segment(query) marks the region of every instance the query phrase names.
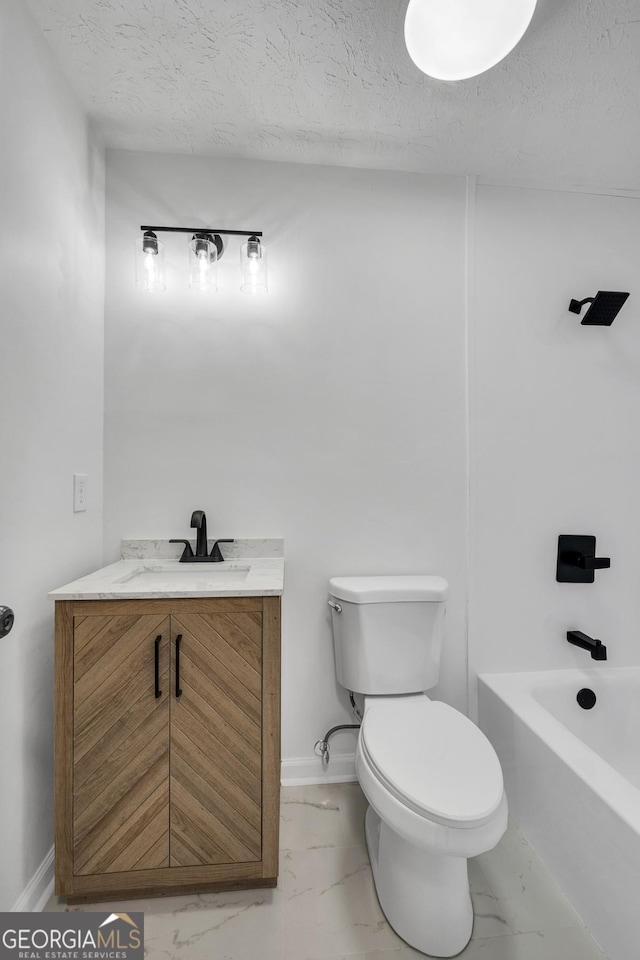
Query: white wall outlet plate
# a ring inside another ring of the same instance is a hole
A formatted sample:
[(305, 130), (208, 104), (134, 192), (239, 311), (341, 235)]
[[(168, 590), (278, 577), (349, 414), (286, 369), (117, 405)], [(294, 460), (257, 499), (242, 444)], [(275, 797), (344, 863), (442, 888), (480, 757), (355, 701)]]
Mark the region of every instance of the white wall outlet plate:
[(87, 475), (81, 474), (74, 474), (73, 481), (74, 481), (73, 486), (74, 493), (73, 500), (73, 511), (78, 512), (87, 511)]

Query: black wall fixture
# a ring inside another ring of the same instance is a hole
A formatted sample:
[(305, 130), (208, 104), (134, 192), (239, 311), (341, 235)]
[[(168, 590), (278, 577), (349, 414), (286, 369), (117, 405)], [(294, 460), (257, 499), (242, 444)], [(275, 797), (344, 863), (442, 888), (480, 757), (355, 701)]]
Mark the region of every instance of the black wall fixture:
[(597, 325), (610, 326), (628, 297), (629, 292), (598, 291), (595, 297), (586, 298), (580, 301), (572, 298), (568, 310), (579, 315), (583, 306), (588, 303), (591, 305), (581, 320), (581, 325)]
[(584, 583), (594, 583), (596, 570), (610, 568), (611, 563), (609, 557), (596, 557), (596, 536), (578, 535), (559, 535), (558, 544), (556, 578), (557, 582)]
[(567, 632), (566, 637), (568, 642), (577, 646), (590, 652), (591, 658), (599, 661), (603, 661), (607, 660), (607, 647), (598, 639), (592, 638), (581, 631), (573, 630)]
[(595, 692), (589, 688), (581, 688), (577, 694), (576, 699), (580, 707), (586, 710), (592, 709), (595, 705), (597, 698)]

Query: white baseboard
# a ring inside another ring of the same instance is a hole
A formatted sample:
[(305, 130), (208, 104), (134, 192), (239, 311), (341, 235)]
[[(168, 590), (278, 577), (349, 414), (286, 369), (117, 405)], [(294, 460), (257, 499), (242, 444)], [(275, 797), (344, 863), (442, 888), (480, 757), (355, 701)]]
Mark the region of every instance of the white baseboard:
[(52, 846), (22, 893), (16, 900), (11, 908), (11, 912), (42, 912), (54, 890), (54, 847)]
[(320, 757), (315, 756), (281, 760), (281, 782), (283, 786), (329, 783), (352, 782), (357, 780), (355, 769), (355, 754), (338, 754), (331, 757), (329, 763), (325, 765)]

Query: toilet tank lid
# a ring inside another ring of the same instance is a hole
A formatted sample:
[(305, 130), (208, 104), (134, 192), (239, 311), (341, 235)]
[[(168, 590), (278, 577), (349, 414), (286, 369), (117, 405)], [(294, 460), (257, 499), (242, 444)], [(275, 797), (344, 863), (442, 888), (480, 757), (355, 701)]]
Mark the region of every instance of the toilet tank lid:
[(448, 583), (443, 577), (430, 575), (388, 575), (384, 576), (336, 577), (329, 580), (329, 592), (335, 598), (354, 603), (413, 602), (427, 601), (436, 602), (445, 600), (448, 592)]

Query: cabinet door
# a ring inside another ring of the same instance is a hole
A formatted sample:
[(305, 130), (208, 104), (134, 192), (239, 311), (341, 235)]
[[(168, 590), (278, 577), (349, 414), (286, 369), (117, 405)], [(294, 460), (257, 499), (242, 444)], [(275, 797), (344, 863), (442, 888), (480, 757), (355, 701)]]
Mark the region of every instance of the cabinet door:
[(170, 861), (172, 866), (249, 862), (261, 860), (261, 722), (262, 609), (251, 612), (173, 614), (171, 621), (172, 646), (171, 753)]
[(169, 617), (164, 615), (132, 615), (82, 616), (74, 617), (74, 644), (73, 855), (75, 876), (169, 866)]

